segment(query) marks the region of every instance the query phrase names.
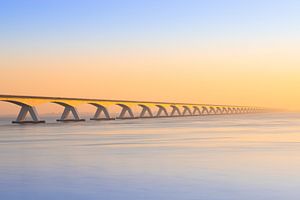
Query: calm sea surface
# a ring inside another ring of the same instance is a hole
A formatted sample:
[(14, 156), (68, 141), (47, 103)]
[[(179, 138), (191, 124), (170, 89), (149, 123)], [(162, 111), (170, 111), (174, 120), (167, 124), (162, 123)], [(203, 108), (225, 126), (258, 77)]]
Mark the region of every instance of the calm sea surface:
[(300, 114), (253, 114), (251, 115), (219, 116), (135, 120), (122, 120), (95, 122), (65, 123), (52, 123), (37, 125), (10, 125), (8, 120), (3, 118), (0, 127), (0, 200), (6, 200), (20, 199), (25, 200), (44, 199), (77, 199), (88, 200), (92, 199), (167, 200), (184, 200), (189, 199), (202, 200), (285, 200), (300, 200)]

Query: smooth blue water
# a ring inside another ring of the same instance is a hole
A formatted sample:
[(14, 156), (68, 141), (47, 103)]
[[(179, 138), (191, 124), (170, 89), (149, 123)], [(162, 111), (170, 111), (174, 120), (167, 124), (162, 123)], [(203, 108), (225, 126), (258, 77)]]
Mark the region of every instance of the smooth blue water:
[(143, 199), (182, 200), (188, 199), (219, 200), (227, 199), (232, 200), (300, 199), (300, 114), (258, 114), (252, 115), (218, 116), (133, 120), (72, 123), (55, 123), (35, 125), (10, 125), (3, 119), (0, 128), (0, 200), (20, 199), (24, 200), (41, 199), (122, 199), (139, 200)]

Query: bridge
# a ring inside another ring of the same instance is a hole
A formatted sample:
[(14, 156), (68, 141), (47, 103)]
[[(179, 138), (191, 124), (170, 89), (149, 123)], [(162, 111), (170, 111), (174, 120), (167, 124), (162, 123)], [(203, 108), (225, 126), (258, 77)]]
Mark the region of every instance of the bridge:
[[(53, 103), (64, 107), (63, 113), (57, 121), (62, 122), (72, 122), (85, 121), (85, 119), (80, 118), (77, 108), (80, 105), (85, 104), (89, 104), (95, 107), (95, 115), (89, 120), (106, 120), (125, 119), (148, 118), (173, 117), (195, 116), (208, 115), (217, 115), (242, 114), (255, 113), (267, 111), (263, 108), (248, 106), (219, 105), (205, 104), (178, 103), (162, 102), (133, 101), (121, 100), (88, 99), (82, 98), (70, 98), (52, 97), (30, 96), (4, 95), (0, 95), (0, 101), (8, 102), (20, 106), (20, 111), (16, 119), (16, 120), (11, 123), (45, 123), (45, 121), (40, 119), (36, 107), (39, 105), (47, 103)], [(116, 117), (112, 117), (108, 107), (113, 105), (118, 106), (121, 110)], [(133, 107), (139, 107), (139, 111), (136, 115), (133, 111)], [(27, 116), (31, 116), (30, 120), (25, 119)]]

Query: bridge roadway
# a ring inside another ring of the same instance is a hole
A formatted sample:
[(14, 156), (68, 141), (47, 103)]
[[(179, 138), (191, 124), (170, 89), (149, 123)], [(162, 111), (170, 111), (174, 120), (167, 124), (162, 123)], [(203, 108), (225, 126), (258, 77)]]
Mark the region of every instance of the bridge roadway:
[[(44, 123), (45, 121), (40, 119), (36, 109), (37, 105), (48, 103), (54, 103), (63, 106), (64, 110), (61, 116), (57, 121), (62, 122), (71, 122), (85, 121), (85, 119), (80, 118), (79, 114), (76, 108), (82, 104), (89, 104), (95, 106), (96, 110), (94, 116), (89, 120), (107, 120), (124, 119), (147, 118), (172, 117), (197, 116), (204, 115), (238, 114), (256, 113), (265, 111), (265, 109), (256, 107), (248, 106), (217, 105), (207, 104), (174, 103), (164, 102), (131, 101), (123, 100), (110, 100), (96, 99), (74, 98), (49, 97), (33, 96), (2, 95), (1, 95), (0, 96), (0, 101), (12, 103), (21, 107), (20, 111), (15, 121), (11, 122), (20, 124), (27, 123)], [(116, 117), (111, 117), (108, 107), (113, 106), (114, 105), (119, 106), (121, 110)], [(140, 108), (140, 112), (135, 115), (132, 108), (136, 106)], [(31, 116), (31, 120), (27, 120), (27, 116)]]

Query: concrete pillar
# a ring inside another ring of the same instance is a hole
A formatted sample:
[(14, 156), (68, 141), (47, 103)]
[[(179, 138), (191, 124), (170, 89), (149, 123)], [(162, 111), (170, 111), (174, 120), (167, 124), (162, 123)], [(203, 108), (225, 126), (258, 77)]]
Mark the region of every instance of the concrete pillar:
[[(45, 123), (45, 121), (43, 120), (39, 120), (39, 117), (35, 107), (30, 105), (24, 104), (20, 102), (11, 102), (16, 104), (20, 106), (21, 106), (21, 108), (16, 120), (11, 123), (15, 123), (22, 124), (27, 123)], [(26, 120), (26, 116), (29, 114), (32, 120)]]
[[(81, 119), (79, 116), (77, 109), (75, 107), (63, 102), (53, 102), (60, 105), (64, 107), (64, 110), (61, 116), (61, 118), (56, 120), (56, 121), (61, 122), (74, 122), (85, 121), (85, 119)], [(69, 117), (72, 115), (72, 116), (70, 119)]]
[[(200, 107), (194, 106), (193, 107), (194, 109), (192, 114), (195, 116), (200, 115), (202, 114), (199, 108)], [(197, 115), (197, 113), (198, 113), (198, 114)]]
[[(95, 103), (91, 103), (91, 105), (94, 105), (97, 109), (95, 113), (93, 118), (90, 118), (90, 120), (114, 120), (114, 118), (111, 118), (107, 109), (105, 106)], [(101, 117), (101, 115), (103, 112), (104, 117)]]
[[(152, 118), (153, 116), (153, 114), (151, 110), (148, 106), (141, 104), (138, 105), (143, 108), (142, 109), (142, 110), (140, 114), (140, 118)], [(148, 116), (146, 115), (148, 112)]]
[(232, 113), (235, 114), (237, 114), (237, 110), (234, 106), (232, 109)]
[(209, 114), (214, 114), (215, 115), (216, 114), (216, 110), (212, 107), (210, 107)]
[[(168, 117), (169, 116), (167, 112), (166, 108), (161, 105), (156, 105), (159, 109), (157, 113), (156, 117)], [(163, 114), (165, 115), (162, 115)]]
[(202, 106), (202, 114), (209, 114), (209, 111), (207, 107), (206, 106)]
[(216, 109), (216, 113), (219, 114), (223, 114), (223, 112), (220, 107), (217, 107)]
[(182, 115), (178, 107), (174, 105), (171, 105), (172, 109), (170, 116), (174, 117), (177, 116), (181, 116)]
[(228, 109), (225, 107), (223, 107), (222, 112), (224, 114), (228, 114)]
[[(132, 119), (136, 118), (136, 116), (135, 118), (131, 108), (128, 106), (124, 104), (116, 104), (122, 108), (121, 112), (117, 118), (118, 119)], [(128, 112), (129, 117), (126, 117), (126, 115)]]
[(244, 107), (243, 106), (242, 111), (245, 115), (247, 112), (246, 113), (246, 108)]
[(189, 107), (187, 106), (183, 106), (184, 109), (182, 114), (184, 117), (187, 113), (187, 116), (191, 116), (192, 114), (192, 113)]

